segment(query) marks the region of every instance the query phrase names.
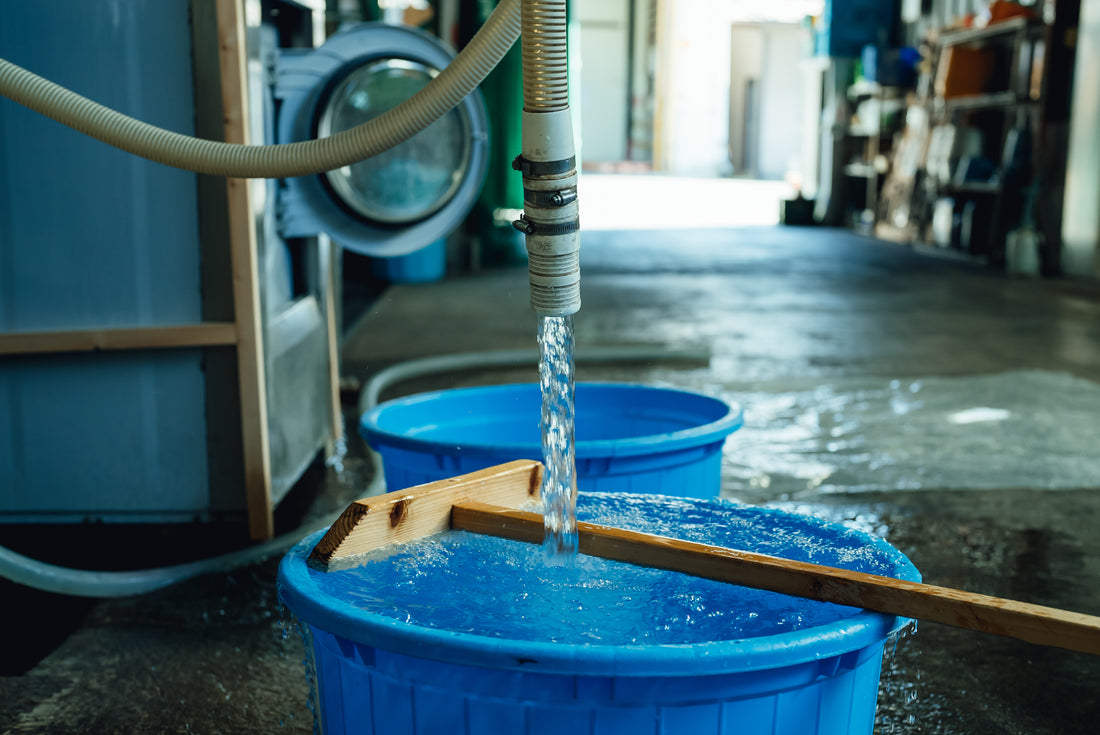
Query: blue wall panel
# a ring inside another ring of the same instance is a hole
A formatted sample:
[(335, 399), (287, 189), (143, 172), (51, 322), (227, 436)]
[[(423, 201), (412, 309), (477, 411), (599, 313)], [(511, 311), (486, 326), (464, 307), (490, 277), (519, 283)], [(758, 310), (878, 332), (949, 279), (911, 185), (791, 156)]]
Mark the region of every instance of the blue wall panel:
[(173, 514), (184, 520), (204, 513), (209, 505), (204, 427), (194, 420), (193, 396), (203, 394), (203, 377), (197, 350), (152, 353), (85, 355), (59, 360), (53, 356), (21, 358), (0, 363), (0, 400), (10, 421), (0, 422), (0, 511), (33, 520), (48, 520), (55, 514), (73, 514), (72, 520), (87, 516), (121, 520), (162, 520)]
[[(122, 153), (0, 98), (0, 332), (197, 323), (203, 318), (195, 176)], [(201, 351), (171, 351), (0, 359), (0, 515), (71, 509), (78, 514), (101, 512), (196, 513), (207, 507), (206, 444)], [(194, 127), (190, 0), (39, 0), (4, 4), (0, 21), (0, 56), (101, 103), (151, 123), (190, 135)]]
[[(68, 329), (90, 326), (195, 322), (201, 317), (195, 176), (117, 151), (6, 100), (0, 98), (0, 238), (5, 254), (0, 264), (0, 331)], [(188, 0), (129, 0), (125, 2), (88, 2), (81, 0), (5, 3), (0, 30), (0, 56), (120, 111), (178, 132), (192, 133), (194, 126), (190, 13)]]

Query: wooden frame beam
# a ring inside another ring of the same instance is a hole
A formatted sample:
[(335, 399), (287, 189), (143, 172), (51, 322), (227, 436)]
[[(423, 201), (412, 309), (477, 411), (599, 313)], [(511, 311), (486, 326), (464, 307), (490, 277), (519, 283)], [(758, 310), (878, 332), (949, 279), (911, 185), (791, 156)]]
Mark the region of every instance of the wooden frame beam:
[(220, 346), (232, 346), (237, 344), (237, 326), (232, 323), (203, 323), (205, 324), (122, 328), (102, 328), (78, 330), (0, 333), (0, 356), (172, 348)]

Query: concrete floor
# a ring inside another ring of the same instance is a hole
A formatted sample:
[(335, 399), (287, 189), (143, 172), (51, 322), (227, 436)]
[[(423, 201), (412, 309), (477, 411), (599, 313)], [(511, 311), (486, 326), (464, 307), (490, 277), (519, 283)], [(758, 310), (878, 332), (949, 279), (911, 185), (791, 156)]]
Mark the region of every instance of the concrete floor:
[[(812, 513), (878, 532), (909, 554), (929, 582), (1100, 615), (1100, 469), (1093, 471), (1100, 395), (1100, 288), (1086, 284), (1013, 280), (964, 264), (834, 230), (747, 228), (677, 232), (588, 233), (584, 242), (583, 309), (576, 319), (580, 380), (615, 379), (688, 387), (744, 403), (747, 424), (726, 443), (722, 495)], [(77, 617), (74, 633), (29, 671), (0, 678), (0, 732), (309, 732), (312, 726), (301, 644), (276, 603), (273, 560), (228, 574), (213, 575), (137, 599), (84, 604), (44, 594), (13, 635), (24, 640), (49, 637), (37, 617), (65, 606)], [(886, 657), (876, 733), (1069, 735), (1095, 733), (1100, 659), (926, 623)], [(345, 375), (363, 380), (389, 364), (418, 356), (507, 348), (533, 348), (535, 327), (522, 270), (506, 269), (390, 289), (351, 333), (344, 351)], [(354, 444), (342, 474), (318, 469), (299, 488), (313, 515), (353, 499), (372, 473), (360, 447)], [(583, 363), (586, 348), (624, 346), (704, 349), (710, 359), (684, 363), (657, 358), (646, 363), (594, 366)], [(456, 385), (534, 379), (535, 367), (440, 376), (395, 386), (392, 394)], [(355, 420), (354, 396), (348, 395), (349, 428)]]

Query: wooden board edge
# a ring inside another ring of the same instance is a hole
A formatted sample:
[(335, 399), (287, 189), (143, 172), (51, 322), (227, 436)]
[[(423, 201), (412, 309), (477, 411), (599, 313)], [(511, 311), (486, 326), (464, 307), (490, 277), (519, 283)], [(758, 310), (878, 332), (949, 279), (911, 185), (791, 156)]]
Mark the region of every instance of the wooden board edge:
[(455, 503), (488, 497), (488, 502), (498, 505), (506, 499), (516, 506), (538, 498), (543, 470), (542, 463), (532, 460), (517, 460), (463, 475), (420, 485), (351, 503), (318, 542), (309, 555), (309, 563), (316, 568), (328, 571), (344, 566), (343, 560), (366, 553), (374, 549), (434, 534), (451, 528), (451, 509)]
[[(607, 559), (688, 574), (704, 578), (809, 599), (862, 608), (896, 616), (933, 622), (1093, 655), (1100, 655), (1100, 617), (970, 592), (733, 549), (690, 542), (611, 527), (578, 522), (579, 552)], [(541, 516), (475, 501), (458, 503), (453, 508), (453, 527), (528, 543), (540, 543), (543, 533)]]

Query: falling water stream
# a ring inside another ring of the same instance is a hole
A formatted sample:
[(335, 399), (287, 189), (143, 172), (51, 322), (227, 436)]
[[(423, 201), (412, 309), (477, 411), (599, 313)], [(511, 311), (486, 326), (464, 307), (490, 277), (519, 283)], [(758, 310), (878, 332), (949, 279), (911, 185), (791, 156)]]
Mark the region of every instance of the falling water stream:
[(543, 501), (546, 534), (544, 545), (546, 559), (549, 564), (569, 563), (575, 556), (577, 548), (576, 513), (577, 494), (574, 441), (574, 341), (572, 316), (559, 317), (539, 316), (538, 341), (540, 346), (541, 426), (542, 448), (545, 468), (541, 490)]

